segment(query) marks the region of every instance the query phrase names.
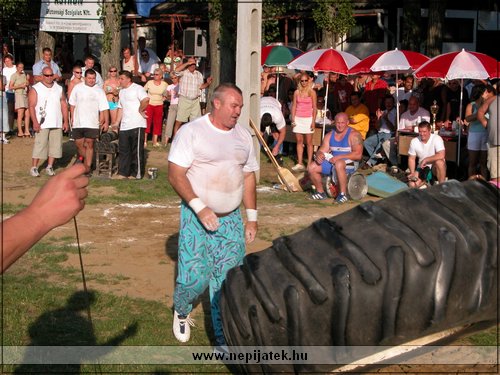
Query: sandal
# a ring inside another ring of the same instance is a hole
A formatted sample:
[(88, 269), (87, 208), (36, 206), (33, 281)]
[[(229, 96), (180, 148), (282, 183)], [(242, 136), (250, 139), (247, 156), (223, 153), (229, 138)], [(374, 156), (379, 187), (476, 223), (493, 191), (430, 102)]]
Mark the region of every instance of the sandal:
[(328, 198), (326, 193), (324, 192), (315, 192), (311, 194), (311, 198), (314, 200), (324, 200)]

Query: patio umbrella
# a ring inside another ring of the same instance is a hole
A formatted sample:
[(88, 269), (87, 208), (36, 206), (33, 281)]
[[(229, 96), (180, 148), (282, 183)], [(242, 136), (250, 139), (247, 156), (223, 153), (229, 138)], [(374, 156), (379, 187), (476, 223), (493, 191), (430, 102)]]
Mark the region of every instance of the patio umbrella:
[[(481, 53), (463, 50), (460, 51), (447, 53), (432, 58), (415, 71), (414, 74), (417, 78), (439, 78), (448, 80), (461, 79), (460, 105), (459, 116), (461, 117), (462, 112), (463, 90), (463, 79), (478, 79), (499, 78), (498, 61), (490, 56)], [(460, 166), (460, 156), (461, 126), (459, 123), (458, 140), (457, 166)]]
[[(293, 60), (286, 66), (291, 69), (310, 71), (319, 71), (336, 73), (345, 75), (349, 74), (349, 69), (360, 61), (358, 58), (351, 54), (343, 51), (339, 51), (332, 48), (327, 49), (319, 49), (306, 52)], [(325, 134), (327, 100), (328, 96), (326, 94), (323, 121), (322, 139)], [(328, 94), (329, 81), (328, 79), (326, 90)]]
[[(373, 54), (362, 60), (350, 69), (349, 73), (354, 74), (380, 72), (382, 71), (396, 74), (396, 83), (398, 80), (398, 76), (399, 72), (405, 73), (409, 73), (413, 71), (429, 60), (428, 57), (420, 53), (406, 50), (398, 50), (397, 48), (394, 50)], [(399, 127), (399, 97), (397, 87), (396, 88), (397, 127)]]
[(278, 97), (279, 94), (279, 67), (286, 67), (286, 65), (298, 55), (302, 54), (302, 51), (296, 48), (280, 45), (270, 45), (262, 48), (261, 53), (261, 65), (264, 65), (274, 67), (278, 67), (276, 89)]

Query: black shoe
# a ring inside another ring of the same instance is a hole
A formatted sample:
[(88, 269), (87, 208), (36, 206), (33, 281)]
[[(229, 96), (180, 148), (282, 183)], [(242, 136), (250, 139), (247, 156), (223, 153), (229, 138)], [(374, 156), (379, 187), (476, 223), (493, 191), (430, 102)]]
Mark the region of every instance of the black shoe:
[(279, 156), (276, 156), (276, 160), (279, 165), (279, 166), (283, 167), (284, 165), (284, 161), (282, 156), (281, 155), (277, 155)]

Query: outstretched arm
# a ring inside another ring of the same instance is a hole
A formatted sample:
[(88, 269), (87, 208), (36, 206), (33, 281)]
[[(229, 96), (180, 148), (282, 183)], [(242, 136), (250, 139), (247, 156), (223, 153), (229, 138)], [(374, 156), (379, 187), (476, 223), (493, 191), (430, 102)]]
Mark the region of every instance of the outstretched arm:
[(26, 208), (2, 223), (3, 229), (0, 233), (0, 241), (3, 246), (1, 269), (2, 273), (6, 270), (48, 232), (52, 229), (66, 223), (84, 208), (89, 178), (82, 175), (87, 171), (83, 164), (76, 164), (49, 180), (37, 194), (30, 205)]

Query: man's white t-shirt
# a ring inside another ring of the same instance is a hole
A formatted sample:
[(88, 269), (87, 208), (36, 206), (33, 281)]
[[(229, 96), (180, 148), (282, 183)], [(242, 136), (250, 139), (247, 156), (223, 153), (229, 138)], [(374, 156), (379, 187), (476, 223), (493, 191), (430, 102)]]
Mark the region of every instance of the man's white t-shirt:
[(413, 114), (408, 110), (403, 113), (400, 118), (398, 130), (403, 129), (407, 127), (413, 126), (411, 127), (417, 126), (419, 122), (425, 121), (430, 122), (430, 114), (425, 108), (419, 107), (419, 109)]
[[(96, 75), (96, 85), (101, 88), (103, 88), (104, 84), (104, 81), (101, 75), (98, 71), (93, 68), (90, 69), (92, 69), (95, 71)], [(82, 76), (80, 77), (85, 77), (85, 72), (87, 69), (86, 67), (82, 67)], [(72, 75), (71, 79), (72, 79), (76, 76)]]
[(158, 63), (157, 63), (150, 58), (147, 63), (142, 58), (140, 61), (140, 72), (145, 73), (149, 73), (153, 74), (155, 70), (155, 69), (159, 68), (159, 67)]
[(431, 134), (429, 140), (425, 144), (422, 142), (420, 137), (413, 138), (410, 144), (408, 152), (409, 155), (418, 157), (419, 160), (435, 155), (439, 151), (445, 150), (444, 141), (440, 136), (435, 134)]
[(173, 140), (168, 159), (171, 162), (184, 168), (188, 168), (187, 176), (196, 195), (210, 208), (217, 213), (228, 213), (239, 207), (242, 201), (244, 182), (244, 173), (257, 171), (259, 167), (257, 162), (250, 132), (245, 128), (238, 124), (232, 129), (228, 131), (224, 131), (217, 128), (210, 122), (208, 114), (181, 127)]
[(146, 128), (147, 124), (146, 119), (139, 113), (140, 103), (143, 99), (148, 98), (148, 96), (144, 88), (137, 84), (133, 83), (127, 88), (122, 88), (119, 93), (118, 108), (122, 108), (122, 119), (121, 121), (120, 130), (129, 130), (137, 128)]
[(271, 115), (273, 123), (275, 124), (278, 130), (282, 129), (286, 126), (286, 122), (283, 115), (281, 107), (281, 103), (276, 99), (270, 96), (266, 96), (261, 98), (260, 103), (260, 112), (261, 118), (265, 113), (269, 113)]
[(109, 109), (109, 105), (105, 93), (97, 84), (91, 87), (84, 83), (75, 86), (72, 91), (69, 99), (69, 103), (71, 106), (75, 106), (74, 113), (73, 124), (73, 128), (82, 128), (99, 129), (100, 125), (99, 116), (99, 112), (104, 111)]

